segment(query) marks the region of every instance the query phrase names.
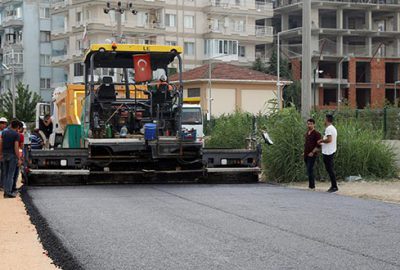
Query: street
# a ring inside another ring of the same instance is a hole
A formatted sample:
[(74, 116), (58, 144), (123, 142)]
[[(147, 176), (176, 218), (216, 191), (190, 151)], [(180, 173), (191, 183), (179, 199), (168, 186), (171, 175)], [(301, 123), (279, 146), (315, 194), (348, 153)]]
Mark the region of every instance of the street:
[[(400, 269), (400, 205), (360, 199), (332, 194), (293, 189), (263, 184), (246, 185), (131, 185), (63, 187), (29, 187), (27, 192), (29, 199), (24, 200), (36, 208), (73, 259), (67, 263), (65, 258), (52, 258), (57, 262), (64, 261), (63, 269), (172, 269)], [(59, 247), (53, 246), (50, 254), (63, 254), (54, 250)], [(38, 233), (43, 237), (43, 227)]]

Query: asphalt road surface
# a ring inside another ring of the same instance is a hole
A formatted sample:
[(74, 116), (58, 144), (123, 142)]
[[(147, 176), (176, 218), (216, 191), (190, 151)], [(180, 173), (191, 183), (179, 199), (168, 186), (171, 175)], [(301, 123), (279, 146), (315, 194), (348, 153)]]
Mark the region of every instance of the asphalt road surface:
[(28, 193), (41, 216), (47, 221), (50, 228), (81, 267), (89, 269), (261, 269), (400, 269), (400, 205), (352, 198), (333, 194), (305, 191), (261, 184), (248, 185), (148, 185), (57, 187), (38, 187), (29, 189)]

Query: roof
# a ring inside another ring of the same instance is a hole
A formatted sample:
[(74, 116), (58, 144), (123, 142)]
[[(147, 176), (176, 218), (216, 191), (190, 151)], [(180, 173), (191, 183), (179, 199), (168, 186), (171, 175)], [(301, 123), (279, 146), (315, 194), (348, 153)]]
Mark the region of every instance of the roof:
[[(169, 53), (174, 50), (179, 54), (183, 52), (182, 46), (177, 46), (155, 45), (132, 44), (122, 44), (114, 43), (112, 44), (93, 44), (89, 47), (85, 53), (85, 60), (91, 53), (101, 50), (99, 49), (103, 49), (106, 51), (127, 52), (131, 52), (136, 54), (141, 53)], [(117, 48), (113, 48), (114, 45)]]
[[(250, 81), (248, 80), (257, 81), (277, 81), (277, 76), (272, 75), (268, 74), (262, 72), (239, 66), (231, 64), (218, 62), (220, 63), (212, 63), (212, 74), (211, 76), (212, 80), (221, 80)], [(209, 80), (209, 64), (206, 64), (188, 71), (182, 73), (183, 81)], [(175, 74), (170, 77), (170, 81), (178, 81), (178, 74)]]

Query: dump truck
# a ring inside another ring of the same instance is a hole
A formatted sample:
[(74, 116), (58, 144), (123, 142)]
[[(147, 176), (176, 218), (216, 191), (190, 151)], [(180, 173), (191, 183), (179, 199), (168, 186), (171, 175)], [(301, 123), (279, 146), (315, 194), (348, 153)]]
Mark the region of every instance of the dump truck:
[[(123, 44), (92, 44), (85, 54), (83, 61), (84, 73), (84, 84), (70, 84), (54, 95), (52, 104), (39, 104), (37, 115), (39, 119), (52, 110), (53, 126), (53, 140), (48, 149), (28, 149), (25, 162), (24, 179), (26, 185), (62, 185), (115, 183), (203, 182), (225, 181), (257, 182), (260, 171), (261, 145), (255, 144), (249, 149), (209, 149), (204, 147), (204, 142), (198, 139), (196, 128), (188, 128), (182, 122), (183, 115), (182, 48), (178, 46)], [(179, 72), (179, 82), (172, 84), (168, 83), (168, 77), (172, 71)], [(103, 75), (103, 69), (114, 70), (113, 76)], [(193, 124), (200, 124), (196, 119)]]

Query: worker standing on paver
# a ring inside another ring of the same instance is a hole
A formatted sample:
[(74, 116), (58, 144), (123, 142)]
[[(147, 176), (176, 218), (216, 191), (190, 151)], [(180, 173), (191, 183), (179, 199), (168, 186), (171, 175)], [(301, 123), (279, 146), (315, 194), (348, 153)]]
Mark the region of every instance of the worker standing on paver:
[(12, 192), (13, 184), (13, 178), (15, 173), (16, 167), (20, 165), (19, 154), (19, 143), (20, 137), (17, 131), (19, 127), (19, 121), (15, 119), (10, 122), (10, 127), (2, 132), (2, 139), (0, 143), (0, 158), (3, 162), (3, 174), (4, 198), (15, 198), (16, 194)]
[[(6, 129), (8, 121), (7, 120), (5, 117), (1, 117), (0, 120), (0, 141), (2, 140), (1, 137), (2, 132), (5, 128)], [(3, 189), (3, 182), (2, 177), (3, 179), (2, 172), (3, 174), (2, 166), (2, 162), (0, 159), (0, 189)]]
[(327, 114), (325, 120), (325, 125), (326, 127), (323, 139), (318, 142), (322, 147), (323, 160), (325, 165), (326, 171), (328, 172), (331, 182), (331, 186), (327, 192), (335, 192), (339, 190), (337, 185), (336, 178), (334, 170), (334, 156), (336, 152), (337, 148), (337, 131), (333, 124), (333, 115)]
[(315, 129), (315, 120), (313, 119), (308, 119), (307, 122), (307, 129), (308, 129), (305, 135), (304, 156), (304, 160), (306, 165), (309, 182), (309, 188), (313, 190), (315, 189), (315, 188), (314, 165), (320, 149), (318, 142), (321, 138), (321, 134), (317, 131)]

